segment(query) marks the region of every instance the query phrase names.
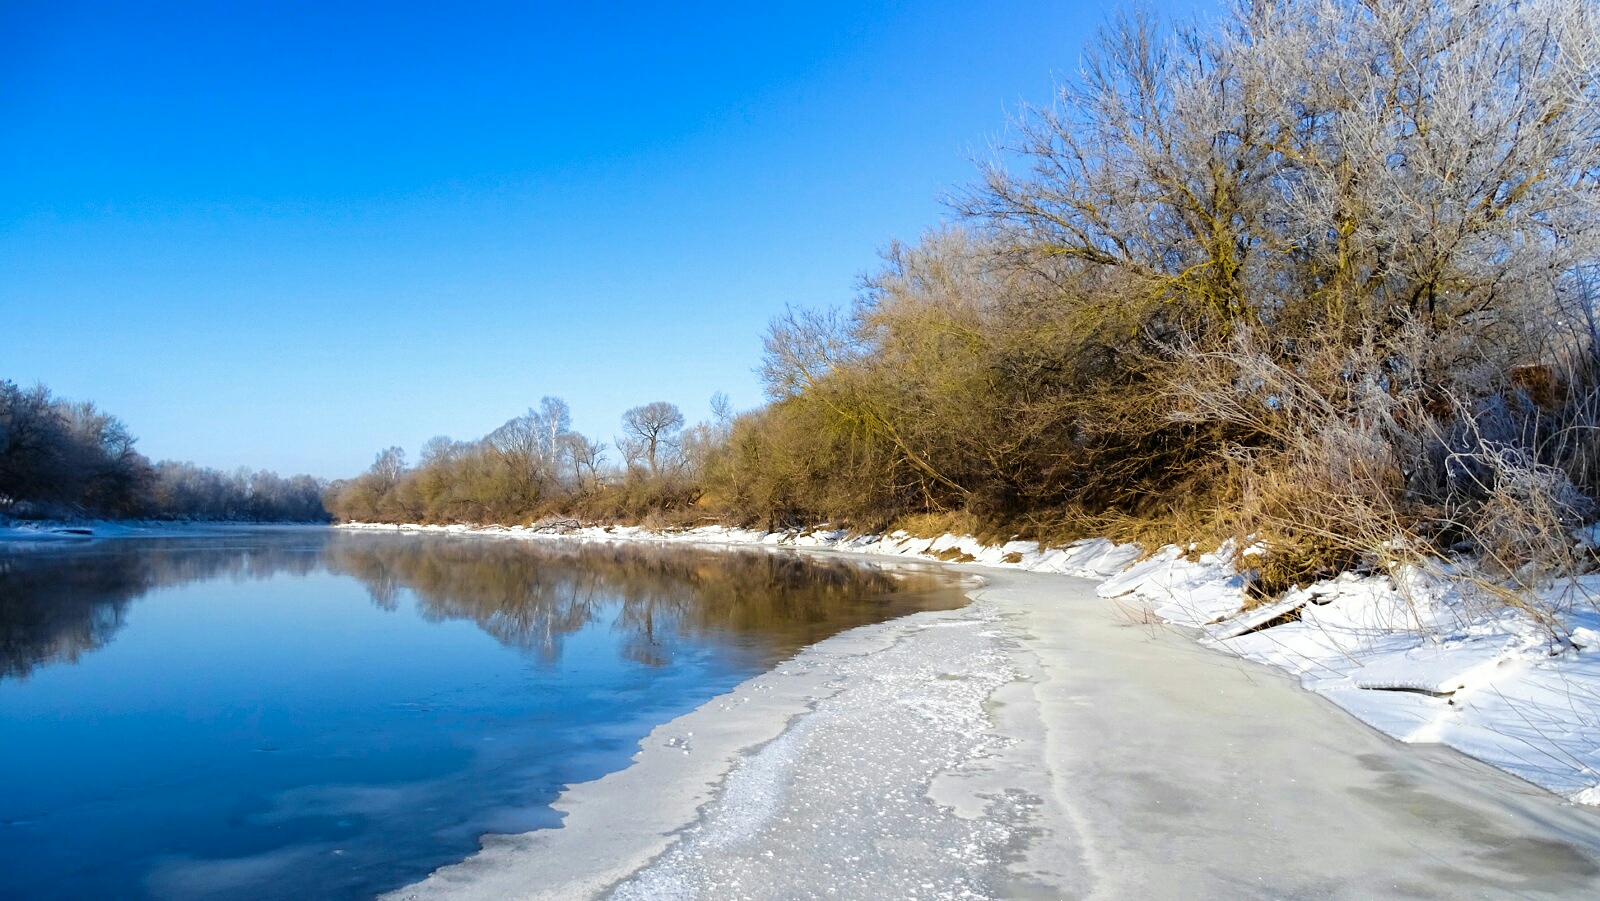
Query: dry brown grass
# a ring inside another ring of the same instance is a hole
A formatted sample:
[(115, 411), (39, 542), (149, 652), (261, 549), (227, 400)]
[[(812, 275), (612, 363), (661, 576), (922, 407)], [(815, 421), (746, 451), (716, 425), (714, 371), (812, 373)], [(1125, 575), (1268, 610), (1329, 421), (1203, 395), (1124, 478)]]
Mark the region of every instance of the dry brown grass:
[(947, 534), (978, 537), (981, 541), (992, 532), (992, 525), (984, 523), (980, 518), (966, 511), (950, 511), (952, 512), (914, 514), (902, 517), (893, 522), (888, 531), (901, 530), (916, 538), (934, 539)]

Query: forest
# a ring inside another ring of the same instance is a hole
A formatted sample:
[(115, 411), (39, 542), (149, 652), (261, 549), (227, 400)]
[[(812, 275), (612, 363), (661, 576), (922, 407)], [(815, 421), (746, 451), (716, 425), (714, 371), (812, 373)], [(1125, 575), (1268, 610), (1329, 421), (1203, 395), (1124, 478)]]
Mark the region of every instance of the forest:
[(973, 185), (950, 196), (951, 221), (909, 243), (892, 243), (852, 303), (782, 314), (764, 337), (765, 407), (685, 429), (678, 410), (662, 402), (628, 411), (613, 464), (604, 445), (569, 431), (565, 406), (553, 399), (475, 442), (432, 441), (414, 468), (393, 448), (364, 476), (333, 486), (329, 508), (338, 518), (511, 523), (555, 516), (679, 523), (720, 520), (773, 527), (828, 522), (866, 530), (900, 526), (1058, 540), (1093, 534), (1152, 540), (1248, 539), (1268, 548), (1261, 584), (1276, 588), (1400, 554), (1468, 554), (1498, 577), (1525, 584), (1573, 564), (1572, 528), (1593, 520), (1600, 491), (1600, 343), (1595, 314), (1600, 225), (1600, 29), (1593, 4), (1538, 0), (1244, 0), (1218, 23), (1171, 25), (1137, 12), (1111, 20), (1050, 104), (1019, 109)]
[(135, 449), (136, 439), (122, 421), (89, 402), (73, 403), (57, 397), (41, 385), (26, 390), (9, 381), (0, 381), (0, 518), (35, 519), (131, 518), (269, 522), (324, 522), (330, 519), (321, 499), (327, 483), (305, 475), (284, 478), (272, 472), (243, 469), (230, 473), (177, 461), (152, 462)]

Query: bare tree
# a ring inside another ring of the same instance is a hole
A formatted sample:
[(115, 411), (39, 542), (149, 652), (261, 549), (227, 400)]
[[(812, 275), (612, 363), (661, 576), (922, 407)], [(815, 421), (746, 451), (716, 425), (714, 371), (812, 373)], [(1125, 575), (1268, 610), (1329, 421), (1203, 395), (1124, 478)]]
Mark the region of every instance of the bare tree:
[(560, 435), (562, 455), (571, 463), (578, 489), (583, 490), (595, 487), (599, 483), (600, 469), (604, 464), (607, 444), (592, 441), (580, 433), (568, 431)]
[(624, 436), (618, 440), (630, 463), (646, 465), (652, 476), (659, 474), (665, 453), (673, 448), (676, 436), (685, 424), (685, 419), (677, 407), (671, 403), (659, 401), (629, 409), (622, 417)]
[(551, 396), (544, 396), (540, 403), (539, 419), (543, 426), (543, 449), (550, 459), (556, 476), (560, 477), (559, 467), (562, 456), (562, 436), (571, 431), (571, 420), (570, 409), (566, 402), (560, 398)]
[(439, 435), (431, 438), (423, 444), (420, 453), (420, 465), (424, 467), (432, 466), (449, 462), (461, 449), (459, 445), (447, 436)]
[(860, 343), (850, 318), (830, 308), (821, 310), (788, 308), (783, 315), (771, 320), (767, 335), (763, 338), (764, 354), (759, 373), (770, 398), (777, 399), (793, 396), (807, 389), (815, 388), (827, 374), (835, 368), (848, 366), (860, 357)]
[(548, 433), (541, 414), (531, 409), (524, 415), (511, 419), (486, 437), (485, 442), (496, 456), (509, 479), (510, 496), (503, 499), (507, 506), (519, 512), (530, 510), (544, 494), (545, 484), (555, 476), (555, 457), (547, 448)]
[(1141, 325), (1182, 317), (1222, 339), (1237, 328), (1305, 322), (1336, 335), (1358, 335), (1375, 323), (1400, 331), (1410, 319), (1438, 328), (1466, 325), (1484, 332), (1511, 333), (1553, 313), (1560, 275), (1596, 253), (1596, 171), (1600, 171), (1600, 33), (1594, 4), (1549, 0), (1241, 0), (1221, 29), (1180, 28), (1169, 37), (1147, 16), (1124, 17), (1103, 33), (1075, 81), (1062, 87), (1054, 107), (1026, 110), (1016, 123), (1021, 173), (996, 163), (962, 208), (997, 229), (1019, 259), (1124, 286), (1110, 303), (1103, 292), (1086, 293), (1084, 315)]
[(404, 450), (397, 446), (392, 446), (378, 453), (369, 471), (378, 481), (380, 487), (384, 490), (390, 490), (398, 483), (406, 468)]
[(736, 416), (729, 397), (725, 392), (719, 390), (714, 393), (710, 400), (710, 406), (713, 424), (724, 436), (730, 430)]

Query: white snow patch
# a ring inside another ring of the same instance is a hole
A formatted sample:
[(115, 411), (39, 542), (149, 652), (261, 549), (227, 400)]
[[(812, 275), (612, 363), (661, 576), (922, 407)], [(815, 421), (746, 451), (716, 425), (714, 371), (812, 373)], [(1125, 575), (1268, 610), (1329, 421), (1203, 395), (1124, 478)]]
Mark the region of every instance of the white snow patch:
[[(1321, 693), (1369, 724), (1403, 741), (1446, 744), (1580, 803), (1600, 802), (1600, 654), (1583, 654), (1520, 611), (1475, 603), (1459, 583), (1405, 569), (1393, 578), (1344, 576), (1304, 590), (1317, 595), (1299, 608), (1299, 620), (1263, 630), (1207, 642), (1242, 657), (1277, 666), (1298, 675), (1306, 688)], [(1600, 614), (1592, 607), (1572, 606), (1561, 619), (1573, 634), (1600, 626)]]
[(1189, 560), (1182, 549), (1171, 545), (1102, 582), (1098, 589), (1100, 596), (1110, 598), (1130, 596), (1148, 602), (1156, 614), (1168, 622), (1195, 627), (1218, 622), (1242, 610), (1246, 603), (1244, 579), (1233, 570), (1234, 549), (1231, 540), (1213, 553), (1203, 554), (1196, 560)]

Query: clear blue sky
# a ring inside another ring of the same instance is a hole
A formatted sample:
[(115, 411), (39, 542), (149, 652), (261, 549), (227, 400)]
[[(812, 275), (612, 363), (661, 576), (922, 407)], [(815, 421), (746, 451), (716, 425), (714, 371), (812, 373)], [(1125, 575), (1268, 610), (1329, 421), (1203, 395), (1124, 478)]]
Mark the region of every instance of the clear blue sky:
[(754, 372), (765, 322), (785, 306), (844, 303), (888, 240), (912, 238), (948, 215), (937, 197), (967, 181), (1019, 101), (1048, 101), (1053, 80), (1076, 70), (1080, 49), (1113, 2), (441, 4), (48, 3), (0, 3), (0, 377), (95, 401), (129, 422), (147, 455), (338, 476), (362, 470), (383, 445), (417, 446), (434, 434), (476, 438), (550, 393), (568, 399), (578, 428), (609, 442), (625, 407), (658, 399), (679, 403), (691, 421), (706, 416), (710, 394), (725, 389), (742, 410), (762, 402)]

